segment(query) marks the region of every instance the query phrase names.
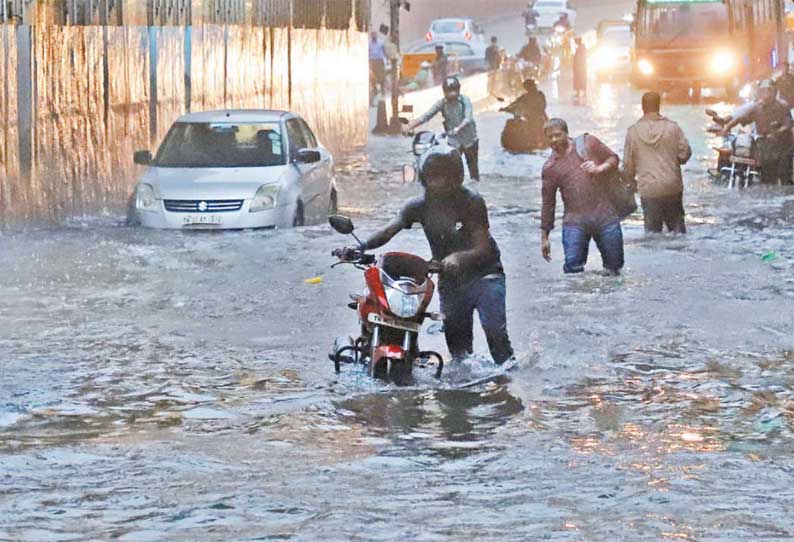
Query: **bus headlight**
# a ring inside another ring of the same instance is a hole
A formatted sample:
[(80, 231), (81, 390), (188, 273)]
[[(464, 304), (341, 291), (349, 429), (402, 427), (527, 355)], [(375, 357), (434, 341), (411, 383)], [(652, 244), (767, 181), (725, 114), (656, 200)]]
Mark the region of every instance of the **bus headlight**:
[(736, 60), (734, 55), (731, 51), (721, 50), (714, 54), (711, 59), (710, 69), (713, 74), (717, 75), (732, 72), (735, 68), (736, 64)]
[(654, 72), (654, 67), (649, 61), (645, 59), (641, 59), (638, 63), (639, 70), (643, 75), (648, 76), (652, 75)]

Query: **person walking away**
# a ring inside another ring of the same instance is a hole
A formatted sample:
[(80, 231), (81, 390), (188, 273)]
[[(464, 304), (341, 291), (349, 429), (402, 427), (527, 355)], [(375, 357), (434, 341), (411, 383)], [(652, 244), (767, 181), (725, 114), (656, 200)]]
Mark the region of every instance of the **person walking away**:
[[(580, 145), (570, 138), (567, 122), (559, 118), (551, 118), (545, 125), (545, 132), (553, 151), (543, 167), (542, 178), (541, 247), (543, 259), (551, 262), (551, 249), (549, 234), (554, 227), (557, 191), (561, 191), (564, 208), (563, 229), (564, 273), (582, 273), (588, 257), (590, 241), (594, 239), (601, 254), (604, 269), (611, 274), (619, 274), (624, 265), (624, 248), (620, 219), (611, 201), (605, 184), (609, 173), (619, 167), (619, 157), (594, 136), (587, 134), (581, 136)], [(583, 147), (586, 157), (580, 156), (577, 147)]]
[(685, 215), (683, 204), (683, 195), (684, 187), (681, 166), (691, 158), (692, 150), (683, 131), (678, 124), (660, 115), (661, 97), (657, 92), (648, 92), (642, 96), (643, 117), (628, 130), (624, 147), (624, 174), (627, 179), (635, 179), (640, 196), (644, 215), (645, 231), (649, 233), (661, 233), (664, 225), (672, 233), (686, 234)]
[(436, 57), (433, 63), (433, 75), (435, 84), (438, 85), (442, 84), (448, 77), (449, 65), (449, 60), (444, 50), (444, 45), (436, 45), (435, 48)]
[(735, 126), (740, 123), (746, 124), (752, 122), (758, 135), (763, 136), (758, 142), (758, 152), (761, 169), (761, 180), (765, 183), (773, 183), (779, 181), (783, 184), (792, 184), (792, 148), (794, 144), (794, 138), (792, 132), (792, 115), (788, 105), (777, 99), (777, 90), (773, 80), (764, 80), (759, 83), (758, 92), (758, 99), (755, 106), (749, 110), (747, 114), (741, 117), (735, 117), (724, 127), (723, 136), (728, 135)]
[(491, 71), (497, 71), (501, 69), (503, 58), (501, 49), (498, 44), (498, 38), (494, 35), (491, 39), (491, 45), (487, 48), (485, 53), (488, 64)]
[(410, 123), (405, 128), (405, 132), (411, 132), (417, 127), (428, 122), (438, 114), (442, 113), (444, 129), (447, 135), (449, 144), (456, 148), (465, 156), (468, 167), (470, 178), (477, 183), (480, 179), (479, 170), (479, 142), (476, 125), (474, 118), (472, 102), (468, 97), (461, 95), (461, 88), (460, 81), (455, 77), (449, 77), (443, 82), (442, 89), (445, 97), (436, 103), (431, 109)]
[(575, 38), (576, 50), (573, 60), (573, 80), (574, 96), (575, 100), (586, 100), (587, 88), (587, 49), (581, 37)]
[[(388, 39), (384, 45), (384, 58), (388, 61), (391, 75), (396, 72), (396, 79), (399, 83), (400, 78), (401, 58), (399, 47), (396, 43), (394, 33), (391, 32)], [(390, 80), (388, 84), (392, 84)]]
[(384, 89), (385, 77), (385, 52), (383, 43), (379, 40), (377, 32), (372, 32), (370, 37), (369, 46), (370, 80), (370, 100), (373, 102), (378, 93)]
[[(452, 356), (457, 360), (473, 353), (473, 312), (477, 311), (492, 357), (497, 364), (502, 364), (515, 355), (507, 332), (506, 309), (506, 282), (499, 247), (490, 234), (487, 207), (482, 197), (462, 186), (464, 174), (462, 159), (458, 149), (442, 143), (421, 156), (419, 167), (419, 179), (424, 189), (423, 195), (408, 202), (394, 220), (383, 229), (370, 237), (363, 245), (363, 250), (372, 250), (382, 247), (400, 232), (417, 224), (421, 224), (431, 249), (433, 260), (440, 262), (441, 270), (439, 285), (441, 311), (445, 315), (444, 328), (447, 345)], [(345, 248), (334, 252), (344, 255), (357, 249)]]

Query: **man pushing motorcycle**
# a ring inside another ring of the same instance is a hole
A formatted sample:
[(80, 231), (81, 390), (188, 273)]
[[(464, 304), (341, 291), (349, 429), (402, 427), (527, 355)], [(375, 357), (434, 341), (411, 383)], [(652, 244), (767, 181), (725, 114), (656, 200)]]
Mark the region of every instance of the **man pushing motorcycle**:
[(473, 312), (477, 310), (494, 361), (501, 365), (512, 357), (514, 353), (508, 336), (506, 320), (506, 282), (498, 245), (490, 234), (486, 204), (481, 196), (463, 187), (464, 169), (460, 151), (444, 142), (431, 148), (419, 159), (419, 179), (424, 189), (424, 194), (408, 202), (393, 221), (363, 243), (363, 247), (339, 249), (334, 253), (341, 256), (361, 250), (372, 250), (382, 247), (401, 231), (410, 228), (417, 223), (421, 224), (431, 249), (433, 260), (440, 262), (439, 292), (442, 312), (445, 316), (445, 338), (451, 354), (456, 360), (473, 353)]

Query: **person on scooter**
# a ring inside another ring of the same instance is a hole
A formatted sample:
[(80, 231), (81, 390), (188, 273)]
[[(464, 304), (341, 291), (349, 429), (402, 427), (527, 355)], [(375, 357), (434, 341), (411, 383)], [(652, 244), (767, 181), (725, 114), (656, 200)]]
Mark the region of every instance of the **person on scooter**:
[(794, 138), (792, 132), (793, 121), (791, 111), (788, 106), (777, 98), (777, 90), (773, 80), (764, 80), (759, 83), (758, 90), (758, 100), (745, 116), (733, 118), (723, 129), (723, 135), (727, 136), (738, 123), (753, 123), (757, 134), (764, 137), (758, 141), (759, 160), (761, 167), (761, 175), (763, 183), (773, 183), (779, 180), (784, 184), (790, 184), (792, 180), (792, 148), (794, 144)]
[(525, 27), (528, 29), (532, 27), (537, 25), (537, 20), (540, 14), (534, 7), (534, 1), (529, 1), (526, 10), (522, 13), (525, 23)]
[[(473, 353), (473, 312), (477, 310), (494, 362), (501, 364), (513, 357), (514, 353), (507, 331), (506, 314), (506, 282), (499, 247), (490, 234), (487, 207), (480, 195), (463, 187), (464, 169), (460, 152), (449, 144), (442, 143), (427, 151), (419, 160), (419, 179), (424, 189), (424, 194), (408, 202), (392, 222), (365, 241), (362, 248), (367, 251), (381, 248), (400, 232), (418, 223), (422, 225), (432, 253), (433, 260), (439, 262), (440, 272), (439, 289), (441, 310), (445, 317), (444, 323), (445, 337), (450, 353), (456, 360)], [(359, 250), (347, 248), (335, 252), (344, 254)]]
[(560, 28), (566, 32), (570, 31), (572, 30), (572, 26), (569, 18), (568, 13), (564, 12), (560, 14), (558, 19), (553, 26), (554, 29)]
[(545, 95), (542, 91), (538, 89), (536, 81), (531, 78), (526, 78), (522, 84), (526, 92), (506, 107), (500, 109), (500, 111), (517, 115), (529, 119), (535, 117), (541, 119), (540, 124), (542, 133), (542, 125), (547, 120), (546, 109), (547, 104)]
[(528, 78), (523, 83), (526, 92), (511, 104), (499, 110), (513, 114), (514, 118), (507, 121), (501, 137), (502, 146), (510, 152), (530, 152), (547, 147), (547, 143), (543, 127), (546, 120), (546, 99), (544, 93), (538, 89), (534, 79)]
[(444, 129), (448, 137), (449, 144), (455, 147), (465, 156), (469, 171), (470, 178), (474, 181), (480, 181), (479, 168), (479, 142), (476, 125), (474, 118), (472, 102), (468, 97), (461, 95), (461, 85), (457, 77), (447, 77), (442, 84), (444, 98), (438, 102), (428, 111), (407, 125), (403, 130), (407, 133), (413, 131), (416, 127), (426, 123), (438, 114), (442, 114), (444, 121)]
[(531, 36), (519, 52), (517, 56), (522, 59), (539, 67), (541, 66), (543, 55), (540, 47), (535, 36)]

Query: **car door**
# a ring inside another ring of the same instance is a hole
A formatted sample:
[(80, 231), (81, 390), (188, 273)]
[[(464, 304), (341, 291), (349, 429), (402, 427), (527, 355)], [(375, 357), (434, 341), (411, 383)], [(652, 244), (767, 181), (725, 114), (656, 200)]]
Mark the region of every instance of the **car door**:
[(298, 124), (303, 134), (306, 148), (319, 152), (321, 157), (320, 161), (315, 164), (307, 183), (311, 185), (313, 196), (311, 203), (311, 213), (319, 219), (326, 219), (330, 203), (330, 193), (332, 178), (332, 157), (330, 153), (319, 144), (313, 132), (303, 118), (297, 118)]
[(304, 206), (304, 214), (310, 215), (310, 207), (317, 195), (316, 190), (316, 182), (313, 183), (312, 178), (316, 171), (317, 164), (306, 163), (302, 163), (297, 160), (299, 151), (308, 147), (298, 118), (293, 117), (286, 120), (285, 124), (287, 133), (288, 141), (289, 160), (291, 165), (298, 171), (299, 177), (299, 187), (300, 199)]

